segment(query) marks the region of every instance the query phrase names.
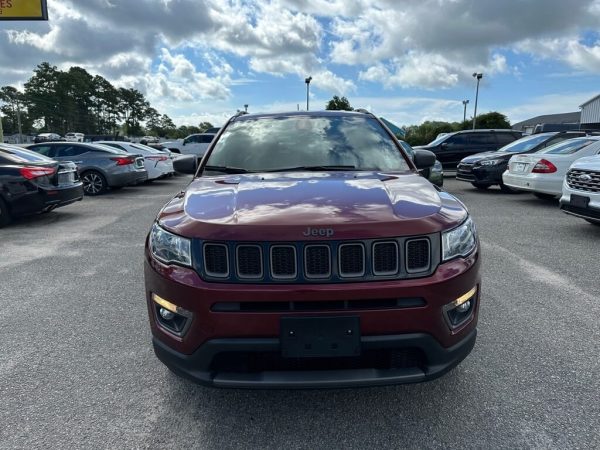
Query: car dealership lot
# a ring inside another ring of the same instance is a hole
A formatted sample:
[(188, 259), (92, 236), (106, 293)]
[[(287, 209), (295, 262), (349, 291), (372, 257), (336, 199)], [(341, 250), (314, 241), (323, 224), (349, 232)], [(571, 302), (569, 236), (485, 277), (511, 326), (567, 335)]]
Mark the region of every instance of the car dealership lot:
[(238, 448), (409, 447), (536, 448), (596, 447), (600, 445), (600, 321), (598, 258), (600, 251), (600, 228), (559, 212), (557, 204), (541, 201), (528, 194), (506, 195), (495, 188), (482, 192), (447, 177), (444, 187), (466, 202), (476, 222), (483, 247), (483, 291), (478, 340), (474, 351), (462, 364), (443, 378), (424, 384), (349, 390), (319, 391), (251, 391), (206, 389), (175, 377), (154, 357), (151, 348), (142, 274), (143, 241), (155, 215), (167, 199), (185, 185), (187, 178), (177, 177), (83, 201), (48, 214), (22, 220), (0, 231), (0, 342), (0, 398), (2, 402), (0, 447)]

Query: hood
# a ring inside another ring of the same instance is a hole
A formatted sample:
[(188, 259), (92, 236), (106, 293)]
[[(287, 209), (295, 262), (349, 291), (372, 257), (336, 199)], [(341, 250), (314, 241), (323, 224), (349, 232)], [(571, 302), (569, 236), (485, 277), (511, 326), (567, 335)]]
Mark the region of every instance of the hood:
[(255, 174), (199, 178), (192, 181), (186, 191), (176, 196), (163, 208), (158, 218), (162, 227), (182, 236), (209, 239), (236, 240), (312, 240), (311, 230), (329, 229), (330, 239), (360, 239), (427, 234), (451, 228), (463, 221), (467, 213), (465, 207), (454, 196), (438, 190), (424, 178), (412, 172), (394, 175), (370, 172), (295, 172), (282, 174)]
[(586, 157), (580, 158), (573, 163), (571, 167), (572, 168), (582, 169), (592, 171), (600, 171), (600, 156), (590, 156)]
[(460, 162), (471, 164), (484, 160), (493, 159), (504, 159), (508, 161), (515, 153), (509, 153), (503, 152), (491, 151), (489, 152), (485, 152), (479, 153), (463, 158)]

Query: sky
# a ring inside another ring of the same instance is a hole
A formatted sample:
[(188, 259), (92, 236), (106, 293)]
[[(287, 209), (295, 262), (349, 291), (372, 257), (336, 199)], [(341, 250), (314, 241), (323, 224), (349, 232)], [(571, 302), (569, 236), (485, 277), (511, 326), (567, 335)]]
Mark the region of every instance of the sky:
[(306, 109), (306, 77), (311, 75), (310, 110), (322, 109), (333, 95), (346, 96), (354, 108), (365, 108), (399, 125), (419, 124), (426, 120), (462, 121), (464, 100), (469, 100), (467, 116), (472, 118), (476, 84), (472, 72), (483, 72), (479, 93), (478, 114), (496, 110), (507, 115), (512, 123), (543, 114), (577, 111), (580, 104), (600, 93), (600, 0), (243, 0), (48, 0), (49, 22), (0, 22), (0, 85), (22, 86), (38, 63), (46, 61), (63, 69), (76, 65), (103, 76), (118, 86), (139, 88), (155, 108), (171, 117), (177, 125), (196, 125), (205, 120), (219, 126), (247, 103), (249, 112), (270, 112)]

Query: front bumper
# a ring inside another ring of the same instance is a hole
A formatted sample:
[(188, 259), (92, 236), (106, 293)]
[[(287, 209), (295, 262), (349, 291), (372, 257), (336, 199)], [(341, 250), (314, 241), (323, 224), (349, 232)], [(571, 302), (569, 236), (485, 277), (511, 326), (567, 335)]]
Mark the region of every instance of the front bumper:
[[(277, 355), (280, 350), (280, 342), (278, 338), (269, 338), (215, 339), (207, 342), (191, 355), (185, 355), (174, 350), (155, 337), (153, 343), (155, 354), (167, 367), (180, 376), (201, 384), (227, 388), (333, 388), (374, 386), (420, 382), (434, 379), (441, 376), (459, 364), (471, 351), (475, 344), (477, 331), (473, 329), (465, 338), (450, 348), (444, 348), (430, 335), (421, 333), (375, 336), (362, 336), (361, 345), (364, 353), (372, 350), (417, 348), (423, 350), (427, 359), (427, 367), (415, 367), (380, 369), (372, 368), (317, 370), (279, 370), (244, 372), (216, 372), (212, 370), (211, 363), (218, 354), (235, 352), (239, 354), (249, 353), (263, 356), (271, 354)], [(303, 363), (297, 359), (291, 363)]]
[(507, 164), (502, 164), (490, 166), (477, 166), (469, 164), (459, 164), (457, 170), (456, 179), (461, 181), (493, 185), (500, 184), (502, 183), (502, 173), (507, 169)]
[[(203, 281), (194, 270), (177, 266), (160, 264), (146, 253), (145, 266), (146, 297), (155, 350), (159, 358), (176, 373), (204, 384), (235, 387), (321, 387), (374, 385), (423, 381), (440, 376), (464, 359), (474, 345), (479, 306), (480, 278), (479, 271), (480, 259), (477, 251), (466, 258), (458, 258), (440, 265), (431, 276), (423, 278), (357, 283), (282, 285), (262, 285), (215, 283)], [(360, 336), (365, 358), (405, 358), (410, 351), (418, 353), (419, 360), (412, 365), (382, 364), (379, 359), (374, 366), (365, 366), (364, 361), (345, 360), (328, 367), (315, 363), (310, 371), (303, 367), (304, 357), (290, 367), (290, 358), (282, 358), (279, 338), (281, 317), (331, 317), (345, 315), (358, 316), (360, 320)], [(190, 312), (192, 316), (182, 335), (178, 336), (165, 329), (158, 320), (153, 293)], [(451, 329), (445, 320), (444, 307), (474, 287), (478, 287), (472, 312), (468, 319), (457, 328)], [(249, 303), (275, 303), (283, 301), (311, 303), (310, 309), (283, 312), (265, 310), (253, 311), (216, 309), (215, 305)], [(259, 368), (232, 368), (230, 363), (216, 366), (217, 357), (238, 354), (241, 359), (267, 358)], [(371, 306), (383, 299), (421, 299), (422, 303), (416, 306), (378, 308)], [(363, 303), (361, 309), (334, 309), (323, 305), (352, 300)]]
[[(563, 188), (563, 194), (560, 200), (560, 209), (564, 212), (571, 215), (596, 222), (600, 223), (600, 193), (591, 192), (572, 189), (565, 185)], [(586, 207), (571, 205), (571, 194), (587, 197), (589, 198), (589, 202)]]

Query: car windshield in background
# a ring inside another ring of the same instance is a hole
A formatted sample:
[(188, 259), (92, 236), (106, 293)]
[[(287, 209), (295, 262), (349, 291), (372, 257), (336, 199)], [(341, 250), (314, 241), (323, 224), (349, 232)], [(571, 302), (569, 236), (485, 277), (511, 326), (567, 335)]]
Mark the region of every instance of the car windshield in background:
[(548, 134), (540, 134), (536, 135), (533, 135), (519, 139), (505, 146), (498, 150), (499, 152), (514, 153), (518, 153), (525, 152), (548, 140), (549, 136)]
[(447, 139), (455, 133), (447, 133), (445, 134), (439, 135), (432, 141), (428, 144), (426, 145), (429, 146), (435, 146), (439, 144)]
[(536, 153), (566, 155), (574, 153), (589, 145), (600, 141), (593, 139), (580, 138), (578, 139), (573, 139), (562, 142), (549, 147), (548, 148)]
[(0, 146), (0, 152), (6, 157), (16, 162), (42, 162), (46, 163), (49, 162), (53, 162), (53, 160), (47, 157), (37, 153), (16, 147)]
[(120, 155), (128, 153), (120, 148), (116, 148), (111, 146), (107, 144), (99, 144), (93, 143), (92, 145), (95, 147), (101, 148), (103, 150), (110, 153), (118, 154)]
[(151, 153), (152, 153), (158, 154), (163, 153), (158, 150), (148, 146), (141, 144), (132, 143), (131, 146), (138, 149)]
[(235, 168), (251, 172), (274, 171), (306, 167), (340, 168), (345, 167), (352, 170), (407, 171), (409, 167), (401, 152), (391, 138), (376, 120), (368, 117), (334, 116), (287, 116), (274, 118), (269, 117), (236, 121), (229, 125), (217, 143), (207, 162), (207, 166), (216, 167), (209, 172), (224, 172), (215, 168)]

